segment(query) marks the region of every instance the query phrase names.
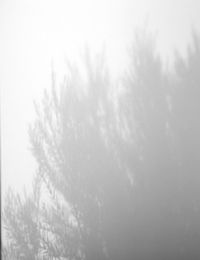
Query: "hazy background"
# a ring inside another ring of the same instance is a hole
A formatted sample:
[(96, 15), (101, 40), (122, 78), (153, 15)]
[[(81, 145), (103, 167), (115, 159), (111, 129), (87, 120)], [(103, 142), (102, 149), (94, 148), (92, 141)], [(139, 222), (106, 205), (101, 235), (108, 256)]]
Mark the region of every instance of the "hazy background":
[(36, 0), (32, 1), (26, 0), (1, 0), (0, 5), (0, 68), (2, 139), (2, 182), (3, 192), (10, 186), (17, 190), (21, 190), (23, 186), (30, 187), (31, 178), (36, 166), (33, 158), (29, 151), (28, 128), (28, 123), (33, 121), (34, 115), (33, 100), (41, 97), (43, 89), (51, 87), (51, 70), (53, 65), (58, 83), (65, 72), (65, 57), (74, 60), (78, 59), (82, 54), (86, 43), (94, 51), (98, 51), (105, 47), (109, 66), (114, 78), (118, 77), (127, 64), (127, 49), (133, 37), (134, 28), (147, 23), (149, 29), (158, 34), (157, 42), (159, 49), (166, 60), (170, 60), (171, 55), (177, 45), (180, 52), (184, 53), (191, 31), (192, 27), (200, 31), (200, 1), (196, 0), (150, 0), (142, 0), (138, 1), (130, 0), (103, 0), (99, 1), (91, 0), (82, 1), (78, 0), (69, 1), (65, 0), (49, 1)]

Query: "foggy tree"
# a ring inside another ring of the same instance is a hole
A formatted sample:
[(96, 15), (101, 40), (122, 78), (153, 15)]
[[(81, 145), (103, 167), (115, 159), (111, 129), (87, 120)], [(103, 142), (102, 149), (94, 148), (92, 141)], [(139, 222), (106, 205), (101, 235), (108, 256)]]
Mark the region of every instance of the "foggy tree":
[[(39, 227), (41, 244), (40, 249), (46, 253), (47, 257), (65, 257), (71, 259), (92, 259), (119, 258), (125, 244), (126, 232), (128, 228), (128, 222), (125, 222), (125, 211), (129, 210), (129, 195), (127, 191), (129, 181), (123, 169), (116, 146), (116, 141), (119, 137), (115, 124), (115, 114), (113, 104), (111, 86), (108, 73), (105, 67), (103, 55), (98, 57), (94, 63), (86, 50), (85, 58), (86, 80), (81, 76), (77, 68), (69, 63), (70, 77), (65, 80), (59, 92), (56, 91), (54, 74), (52, 77), (52, 90), (50, 94), (45, 91), (41, 109), (36, 105), (36, 110), (38, 117), (36, 121), (30, 129), (30, 136), (33, 154), (38, 164), (38, 173), (48, 190), (64, 202), (59, 206), (63, 209), (68, 208), (70, 213), (66, 216), (63, 224), (69, 223), (68, 232), (62, 224), (62, 220), (57, 211), (53, 213), (57, 215), (57, 219), (49, 219), (48, 215), (52, 215), (51, 210), (39, 208)], [(57, 234), (55, 226), (60, 226), (63, 231), (62, 238), (56, 241)], [(48, 241), (45, 242), (42, 233), (43, 227), (49, 228), (49, 233), (47, 233)], [(67, 233), (72, 230), (72, 237)], [(64, 247), (60, 248), (61, 243)], [(126, 230), (122, 228), (126, 226)]]
[(104, 56), (100, 55), (93, 61), (87, 49), (85, 53), (84, 73), (75, 66), (68, 63), (68, 75), (57, 90), (55, 76), (52, 72), (52, 87), (50, 92), (45, 91), (41, 105), (36, 105), (37, 118), (31, 127), (29, 132), (33, 155), (37, 161), (38, 169), (32, 194), (23, 201), (16, 195), (9, 196), (5, 204), (4, 215), (10, 243), (4, 251), (11, 255), (4, 259), (12, 259), (11, 254), (16, 259), (115, 259), (186, 259), (190, 258), (197, 259), (200, 255), (198, 244), (200, 240), (199, 219), (199, 180), (200, 157), (199, 159), (200, 128), (198, 113), (200, 108), (199, 101), (199, 92), (200, 45), (198, 37), (195, 33), (186, 58), (177, 55), (175, 59), (175, 70), (168, 72), (164, 68), (164, 63), (156, 50), (155, 37), (144, 30), (136, 32), (130, 53), (130, 66), (121, 83), (123, 91), (117, 96), (104, 61)]
[[(76, 229), (74, 227), (71, 223), (69, 209), (66, 205), (55, 193), (49, 183), (47, 185), (46, 181), (42, 180), (40, 175), (38, 174), (35, 178), (33, 186), (33, 192), (23, 197), (13, 193), (12, 191), (8, 191), (6, 198), (3, 214), (3, 225), (4, 229), (3, 234), (4, 242), (2, 252), (3, 259), (7, 260), (35, 259), (39, 260), (56, 259), (60, 259), (61, 256), (65, 259), (73, 259), (77, 253), (76, 243), (77, 235)], [(42, 192), (45, 193), (45, 198), (42, 198), (40, 189), (43, 184)], [(75, 258), (78, 259), (82, 259), (81, 256)]]
[(130, 133), (126, 151), (124, 157), (135, 182), (135, 186), (132, 205), (134, 208), (133, 228), (135, 247), (133, 246), (133, 254), (135, 250), (136, 257), (143, 257), (143, 259), (158, 257), (167, 257), (167, 244), (171, 238), (167, 235), (172, 224), (170, 220), (172, 212), (173, 193), (176, 186), (176, 177), (171, 174), (173, 169), (172, 160), (169, 147), (169, 112), (167, 100), (168, 92), (167, 83), (167, 79), (160, 56), (156, 51), (154, 35), (148, 34), (145, 30), (137, 32), (130, 53), (131, 64), (127, 75), (124, 80), (126, 92), (122, 105)]
[(199, 149), (200, 141), (200, 118), (199, 120), (200, 105), (199, 101), (200, 95), (200, 39), (198, 33), (193, 33), (192, 41), (188, 47), (186, 57), (184, 58), (179, 54), (176, 55), (175, 64), (175, 76), (171, 87), (172, 97), (172, 105), (171, 122), (173, 129), (173, 145), (177, 162), (177, 171), (179, 180), (177, 203), (177, 209), (182, 232), (182, 251), (186, 256), (185, 260), (192, 255), (194, 259), (198, 259), (200, 255), (199, 243), (200, 239), (200, 227), (199, 223), (200, 215), (200, 174), (200, 153)]
[(132, 206), (134, 210), (133, 231), (135, 235), (133, 239), (133, 250), (132, 254), (139, 258), (146, 259), (187, 259), (191, 257), (197, 260), (200, 255), (198, 244), (199, 240), (199, 155), (198, 145), (200, 140), (198, 114), (199, 110), (199, 70), (200, 66), (199, 45), (199, 37), (194, 33), (193, 44), (188, 51), (188, 56), (184, 59), (177, 55), (175, 67), (175, 72), (168, 73), (163, 67), (163, 63), (155, 48), (155, 39), (149, 34), (145, 32), (137, 32), (130, 57), (132, 64), (129, 68), (129, 72), (125, 77), (124, 84), (126, 91), (122, 101), (122, 117), (128, 128), (128, 140), (123, 157), (135, 183)]
[(23, 200), (22, 197), (17, 194), (14, 194), (10, 189), (6, 195), (6, 199), (5, 204), (2, 215), (3, 219), (3, 227), (5, 228), (5, 232), (3, 229), (3, 237), (5, 240), (2, 250), (3, 259), (8, 259), (12, 260), (17, 259), (34, 259), (38, 254), (40, 241), (39, 241), (38, 216), (37, 198), (33, 195), (34, 196), (25, 196)]
[(76, 240), (72, 244), (66, 242), (66, 247), (73, 246), (77, 247), (75, 258), (82, 257), (86, 259), (103, 259), (110, 256), (115, 257), (115, 255), (120, 253), (119, 247), (120, 237), (124, 235), (120, 232), (124, 214), (124, 209), (129, 206), (126, 197), (126, 193), (128, 182), (128, 178), (126, 178), (119, 161), (114, 141), (118, 135), (114, 125), (114, 111), (112, 105), (110, 85), (108, 74), (102, 57), (97, 57), (96, 63), (93, 63), (89, 54), (86, 50), (85, 64), (86, 72), (86, 81), (82, 80), (77, 68), (70, 66), (71, 79), (65, 81), (62, 87), (60, 94), (56, 93), (53, 79), (52, 97), (45, 93), (42, 110), (30, 133), (34, 155), (38, 163), (43, 178), (52, 185), (56, 192), (69, 204), (71, 215), (74, 220), (74, 231), (77, 235)]

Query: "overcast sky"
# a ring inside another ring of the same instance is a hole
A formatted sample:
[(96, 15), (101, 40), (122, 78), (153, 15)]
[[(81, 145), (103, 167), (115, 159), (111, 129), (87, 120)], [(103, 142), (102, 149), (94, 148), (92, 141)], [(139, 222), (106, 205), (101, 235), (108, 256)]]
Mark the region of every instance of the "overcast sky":
[(30, 187), (30, 182), (36, 167), (34, 160), (28, 150), (29, 146), (27, 131), (28, 125), (34, 119), (33, 99), (37, 100), (41, 97), (43, 88), (48, 88), (51, 84), (51, 67), (52, 61), (59, 81), (63, 76), (65, 57), (76, 60), (83, 52), (86, 42), (92, 51), (99, 51), (105, 46), (109, 65), (114, 76), (118, 75), (127, 64), (127, 48), (130, 44), (133, 37), (134, 27), (143, 25), (147, 21), (149, 29), (158, 34), (157, 42), (159, 49), (164, 57), (170, 57), (175, 47), (183, 53), (189, 40), (192, 27), (200, 32), (200, 0), (195, 0), (99, 0), (58, 0), (54, 1), (48, 0), (1, 0), (0, 5), (0, 68), (2, 139), (2, 185), (4, 192), (9, 185), (17, 190), (21, 190), (23, 186)]

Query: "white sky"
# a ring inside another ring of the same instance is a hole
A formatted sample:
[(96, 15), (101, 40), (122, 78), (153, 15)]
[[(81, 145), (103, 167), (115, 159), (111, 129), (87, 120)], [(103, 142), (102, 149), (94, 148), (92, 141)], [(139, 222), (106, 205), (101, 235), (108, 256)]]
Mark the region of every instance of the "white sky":
[(76, 60), (84, 50), (85, 42), (94, 51), (101, 51), (102, 47), (106, 47), (107, 58), (114, 76), (126, 66), (127, 58), (127, 47), (130, 46), (134, 28), (138, 25), (143, 25), (147, 18), (149, 28), (158, 33), (158, 45), (160, 50), (165, 57), (171, 53), (175, 46), (183, 53), (190, 36), (190, 30), (192, 26), (200, 32), (200, 0), (195, 0), (98, 0), (58, 0), (54, 1), (48, 0), (1, 0), (0, 5), (0, 67), (2, 146), (2, 187), (4, 192), (9, 185), (17, 190), (21, 190), (23, 186), (30, 187), (30, 181), (36, 166), (31, 154), (28, 150), (29, 144), (27, 132), (29, 122), (33, 121), (34, 113), (32, 101), (41, 97), (43, 88), (51, 86), (51, 62), (53, 61), (58, 78), (63, 78), (65, 57)]

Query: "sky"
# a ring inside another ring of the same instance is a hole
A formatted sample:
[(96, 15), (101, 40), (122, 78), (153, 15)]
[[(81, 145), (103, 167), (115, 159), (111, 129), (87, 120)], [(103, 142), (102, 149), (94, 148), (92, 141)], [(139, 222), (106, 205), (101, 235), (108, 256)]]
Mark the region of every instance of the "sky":
[(51, 73), (52, 65), (56, 73), (57, 82), (61, 82), (66, 70), (66, 58), (76, 61), (80, 58), (86, 45), (90, 48), (93, 53), (100, 52), (104, 47), (106, 50), (107, 62), (113, 76), (116, 79), (126, 67), (128, 60), (127, 51), (133, 38), (135, 28), (147, 25), (150, 31), (156, 33), (158, 49), (166, 60), (170, 59), (176, 47), (183, 55), (191, 35), (191, 27), (200, 32), (200, 0), (195, 0), (118, 0), (43, 0), (0, 0), (0, 70), (1, 104), (2, 162), (2, 185), (3, 193), (10, 187), (17, 191), (30, 188), (32, 178), (37, 166), (35, 161), (30, 152), (30, 145), (28, 135), (28, 127), (34, 120), (33, 100), (41, 100), (43, 89), (51, 87)]

